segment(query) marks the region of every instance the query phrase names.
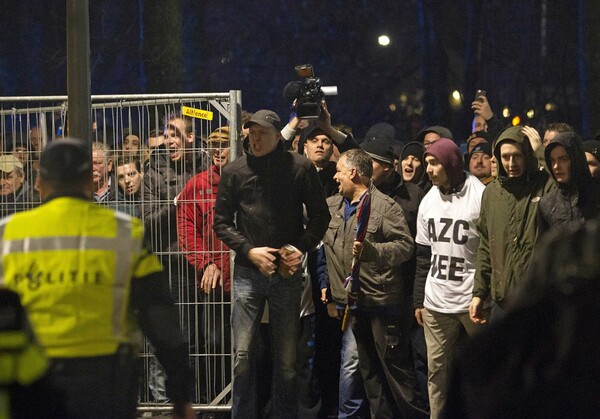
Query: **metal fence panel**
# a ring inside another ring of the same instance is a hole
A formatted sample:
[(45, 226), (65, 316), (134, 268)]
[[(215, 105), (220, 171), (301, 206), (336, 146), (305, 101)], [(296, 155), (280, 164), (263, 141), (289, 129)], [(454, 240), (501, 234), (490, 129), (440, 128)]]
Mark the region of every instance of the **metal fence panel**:
[[(238, 90), (225, 93), (202, 94), (117, 95), (92, 96), (92, 142), (107, 152), (106, 166), (111, 169), (110, 188), (119, 193), (116, 163), (132, 157), (140, 160), (144, 175), (167, 172), (170, 167), (188, 174), (188, 178), (211, 166), (213, 148), (229, 146), (232, 160), (239, 152), (241, 125), (241, 94)], [(199, 293), (195, 284), (197, 271), (188, 261), (187, 255), (177, 244), (177, 206), (174, 199), (185, 185), (187, 178), (175, 176), (168, 181), (168, 193), (147, 194), (143, 189), (150, 187), (147, 180), (142, 181), (141, 194), (130, 197), (120, 193), (100, 204), (127, 211), (131, 208), (137, 208), (137, 215), (143, 220), (156, 252), (163, 262), (180, 315), (180, 326), (190, 343), (189, 360), (196, 377), (192, 398), (196, 409), (218, 411), (229, 410), (231, 401), (232, 351), (229, 319), (231, 308), (229, 293), (220, 287), (210, 294)], [(23, 178), (0, 171), (0, 215), (4, 216), (14, 212), (32, 208), (40, 204), (40, 198), (35, 186), (40, 152), (48, 142), (58, 140), (66, 134), (69, 114), (66, 95), (40, 97), (0, 97), (0, 154), (16, 156), (23, 163)], [(152, 346), (145, 340), (141, 346), (140, 358), (144, 377), (140, 385), (140, 411), (165, 411), (171, 409), (164, 397), (164, 375), (152, 354)], [(157, 145), (170, 117), (181, 115), (184, 106), (192, 116), (188, 118), (195, 139), (184, 152), (196, 158), (189, 159), (183, 158), (180, 163), (173, 164), (173, 147)], [(229, 126), (230, 140), (228, 145), (207, 145), (206, 140), (211, 132), (223, 126)], [(135, 153), (124, 146), (125, 136), (136, 135), (142, 146)], [(195, 230), (201, 232), (209, 228), (206, 217), (193, 217)], [(211, 258), (230, 251), (217, 245), (206, 251)], [(196, 200), (193, 204), (211, 208), (213, 204), (210, 198)], [(15, 200), (14, 187), (23, 193)], [(153, 185), (160, 190), (165, 185)]]

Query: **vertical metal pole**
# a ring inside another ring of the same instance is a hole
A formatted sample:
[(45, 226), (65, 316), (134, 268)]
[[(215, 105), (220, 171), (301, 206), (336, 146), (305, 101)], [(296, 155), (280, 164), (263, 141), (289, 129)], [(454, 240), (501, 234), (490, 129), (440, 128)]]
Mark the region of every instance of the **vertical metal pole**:
[(242, 129), (241, 122), (242, 106), (241, 102), (242, 98), (242, 92), (239, 90), (229, 90), (230, 112), (230, 159), (234, 160), (242, 155), (242, 139), (241, 133)]
[(89, 0), (67, 0), (67, 79), (68, 107), (68, 133), (70, 137), (82, 139), (89, 144), (91, 157), (91, 120), (90, 63), (89, 30)]

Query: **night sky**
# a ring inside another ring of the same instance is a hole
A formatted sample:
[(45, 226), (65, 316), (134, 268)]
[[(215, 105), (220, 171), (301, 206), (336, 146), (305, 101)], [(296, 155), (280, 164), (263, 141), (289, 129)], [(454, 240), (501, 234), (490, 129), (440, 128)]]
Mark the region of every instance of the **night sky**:
[[(286, 83), (295, 78), (294, 65), (310, 62), (325, 85), (338, 85), (339, 96), (327, 98), (334, 122), (350, 124), (359, 141), (371, 124), (387, 120), (397, 128), (397, 138), (407, 143), (421, 126), (438, 124), (450, 127), (460, 142), (468, 135), (472, 114), (469, 107), (476, 89), (485, 89), (496, 114), (500, 115), (505, 105), (531, 125), (541, 128), (549, 121), (567, 121), (586, 136), (600, 128), (594, 115), (596, 79), (591, 76), (598, 60), (596, 27), (585, 27), (586, 18), (597, 15), (597, 2), (545, 0), (530, 1), (472, 0), (427, 1), (423, 0), (368, 1), (364, 0), (294, 1), (185, 1), (99, 0), (90, 2), (90, 29), (92, 94), (188, 92), (218, 92), (241, 89), (243, 108), (250, 111), (271, 107), (286, 119), (290, 110), (281, 93)], [(1, 0), (0, 87), (1, 96), (66, 94), (66, 17), (65, 1)], [(463, 94), (463, 107), (450, 107), (449, 96), (455, 88)], [(392, 39), (388, 48), (377, 45), (377, 37), (385, 33)], [(554, 112), (543, 111), (548, 101), (556, 105)], [(525, 111), (534, 108), (535, 118), (527, 121)]]

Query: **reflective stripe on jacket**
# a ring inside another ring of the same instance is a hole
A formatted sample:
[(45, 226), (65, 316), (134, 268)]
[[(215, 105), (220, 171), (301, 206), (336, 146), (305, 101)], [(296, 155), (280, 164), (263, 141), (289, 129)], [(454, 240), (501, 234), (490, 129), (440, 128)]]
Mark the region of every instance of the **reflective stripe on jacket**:
[(72, 357), (108, 355), (114, 353), (120, 343), (136, 343), (137, 329), (129, 305), (130, 281), (162, 270), (160, 262), (143, 244), (143, 227), (138, 219), (102, 207), (90, 201), (68, 197), (56, 198), (33, 210), (13, 215), (0, 222), (1, 251), (0, 284), (19, 293), (24, 307), (28, 312), (34, 331), (49, 357)]

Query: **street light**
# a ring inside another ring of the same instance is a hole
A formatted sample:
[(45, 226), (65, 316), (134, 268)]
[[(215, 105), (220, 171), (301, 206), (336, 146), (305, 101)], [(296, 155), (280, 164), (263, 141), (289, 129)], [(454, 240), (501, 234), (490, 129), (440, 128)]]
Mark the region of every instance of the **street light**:
[(450, 101), (450, 105), (452, 109), (457, 110), (462, 106), (462, 96), (460, 91), (458, 90), (454, 90), (451, 94)]
[(385, 47), (389, 45), (390, 44), (390, 40), (389, 36), (385, 35), (380, 35), (378, 38), (378, 42), (380, 46), (384, 46)]

